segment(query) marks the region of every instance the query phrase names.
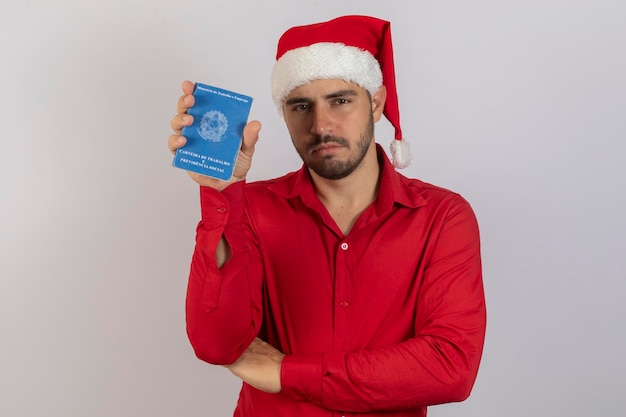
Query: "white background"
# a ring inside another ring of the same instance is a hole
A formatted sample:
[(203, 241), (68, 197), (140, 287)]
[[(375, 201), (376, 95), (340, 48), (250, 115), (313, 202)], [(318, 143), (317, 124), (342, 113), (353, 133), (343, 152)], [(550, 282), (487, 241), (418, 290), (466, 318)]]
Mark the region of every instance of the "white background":
[[(430, 416), (614, 416), (623, 414), (626, 337), (626, 241), (624, 152), (626, 139), (626, 3), (620, 0), (297, 1), (123, 0), (81, 1), (3, 1), (0, 6), (0, 118), (3, 136), (0, 157), (0, 415), (13, 417), (188, 416), (229, 416), (232, 412), (240, 383), (223, 369), (206, 365), (194, 357), (184, 331), (184, 294), (199, 212), (197, 188), (182, 171), (172, 168), (166, 141), (182, 79), (211, 83), (256, 97), (251, 115), (264, 123), (251, 179), (274, 177), (301, 166), (270, 98), (269, 81), (277, 37), (289, 26), (324, 20), (343, 14), (370, 14), (392, 21), (403, 129), (416, 157), (404, 174), (461, 192), (473, 205), (481, 226), (489, 326), (483, 362), (471, 399), (463, 403), (430, 408)], [(377, 140), (387, 148), (393, 133), (383, 121), (377, 127)]]

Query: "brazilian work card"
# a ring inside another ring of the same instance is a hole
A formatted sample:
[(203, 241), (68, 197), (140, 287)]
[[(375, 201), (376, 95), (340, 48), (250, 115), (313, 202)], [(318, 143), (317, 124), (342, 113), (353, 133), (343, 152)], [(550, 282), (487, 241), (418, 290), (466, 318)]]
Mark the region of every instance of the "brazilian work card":
[(207, 176), (227, 181), (232, 176), (241, 144), (243, 130), (246, 125), (252, 102), (252, 97), (204, 84), (197, 83), (194, 90), (195, 104), (188, 111), (194, 118), (193, 124), (183, 129), (182, 134), (188, 140), (184, 147), (178, 149), (174, 158), (173, 166)]

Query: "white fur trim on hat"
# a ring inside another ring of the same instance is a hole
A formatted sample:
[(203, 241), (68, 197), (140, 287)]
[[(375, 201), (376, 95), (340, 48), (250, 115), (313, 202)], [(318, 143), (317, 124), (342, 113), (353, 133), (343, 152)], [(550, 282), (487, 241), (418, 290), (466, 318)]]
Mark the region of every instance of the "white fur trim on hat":
[(382, 84), (382, 74), (379, 63), (369, 51), (339, 43), (322, 42), (288, 51), (277, 60), (272, 71), (272, 96), (278, 110), (282, 114), (283, 100), (292, 90), (313, 80), (326, 79), (341, 79), (348, 82), (354, 82), (374, 95), (377, 90)]

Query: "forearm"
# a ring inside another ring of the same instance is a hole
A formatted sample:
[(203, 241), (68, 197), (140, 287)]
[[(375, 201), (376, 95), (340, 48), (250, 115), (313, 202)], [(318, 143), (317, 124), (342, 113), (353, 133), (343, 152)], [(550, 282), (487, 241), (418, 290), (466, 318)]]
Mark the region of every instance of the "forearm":
[(201, 195), (202, 203), (202, 220), (197, 228), (196, 245), (192, 261), (186, 301), (187, 333), (197, 356), (207, 362), (217, 364), (228, 364), (234, 362), (246, 348), (257, 334), (261, 319), (261, 284), (255, 262), (252, 261), (249, 248), (246, 244), (241, 221), (243, 207), (236, 207), (241, 204), (237, 198), (233, 203), (213, 192), (203, 190)]
[(469, 394), (477, 373), (482, 347), (483, 334), (482, 325), (477, 325), (464, 346), (437, 336), (423, 336), (379, 349), (350, 352), (335, 352), (317, 355), (289, 355), (284, 358), (281, 370), (281, 382), (283, 393), (301, 401), (311, 401), (326, 408), (356, 412), (396, 409), (408, 409), (437, 404), (464, 400)]

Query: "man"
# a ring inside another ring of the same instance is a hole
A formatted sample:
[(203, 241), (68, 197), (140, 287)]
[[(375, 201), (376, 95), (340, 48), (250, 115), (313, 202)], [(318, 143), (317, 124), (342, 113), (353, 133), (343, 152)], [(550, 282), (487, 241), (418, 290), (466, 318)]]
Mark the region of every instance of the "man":
[[(458, 194), (403, 176), (393, 169), (407, 165), (410, 157), (400, 129), (389, 22), (365, 16), (346, 16), (322, 23), (292, 28), (281, 37), (272, 78), (272, 96), (287, 125), (294, 146), (304, 163), (302, 169), (274, 180), (245, 183), (261, 124), (251, 121), (244, 130), (242, 146), (232, 180), (225, 182), (189, 173), (200, 184), (202, 219), (198, 226), (187, 296), (187, 331), (198, 358), (210, 363), (225, 365), (244, 382), (234, 416), (405, 416), (425, 416), (427, 405), (464, 400), (469, 394), (478, 370), (485, 332), (485, 309), (481, 273), (478, 227), (469, 204)], [(180, 130), (193, 122), (187, 111), (193, 104), (193, 84), (185, 81), (168, 146), (172, 152), (186, 144)], [(374, 125), (384, 114), (396, 128), (391, 162), (374, 140)]]

